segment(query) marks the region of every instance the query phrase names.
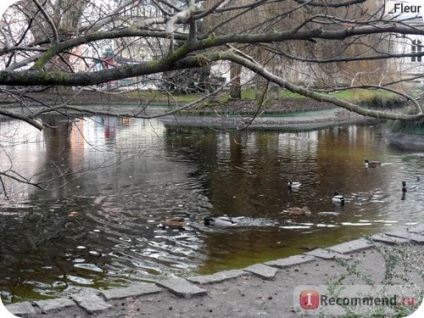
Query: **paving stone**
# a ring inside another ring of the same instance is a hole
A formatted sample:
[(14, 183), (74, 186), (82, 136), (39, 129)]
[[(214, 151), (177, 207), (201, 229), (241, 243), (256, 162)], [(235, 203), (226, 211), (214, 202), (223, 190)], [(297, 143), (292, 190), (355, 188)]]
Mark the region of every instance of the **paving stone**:
[(317, 257), (320, 258), (330, 260), (328, 259), (333, 259), (337, 258), (342, 259), (350, 259), (350, 257), (346, 255), (338, 253), (320, 248), (317, 248), (317, 249), (304, 253), (304, 254)]
[(24, 317), (34, 315), (36, 314), (36, 311), (30, 302), (26, 301), (9, 305), (5, 306), (8, 311), (13, 314), (17, 316)]
[(262, 264), (256, 264), (251, 266), (244, 268), (244, 272), (245, 271), (252, 273), (261, 277), (265, 279), (274, 279), (276, 274), (279, 270), (274, 267), (269, 266)]
[(409, 232), (414, 233), (420, 234), (424, 234), (424, 224), (420, 224), (416, 226), (414, 226), (408, 229)]
[(371, 237), (371, 238), (373, 241), (380, 242), (388, 244), (397, 245), (408, 243), (410, 241), (407, 239), (401, 238), (393, 236), (389, 236), (384, 234), (376, 234), (372, 236)]
[(45, 300), (41, 300), (35, 301), (34, 302), (43, 312), (47, 312), (73, 306), (77, 306), (77, 305), (72, 299), (65, 297), (61, 298)]
[(71, 295), (71, 297), (75, 302), (89, 313), (91, 314), (103, 311), (112, 307), (110, 304), (106, 303), (103, 299), (98, 296), (94, 294), (73, 294), (75, 295)]
[(210, 275), (193, 276), (186, 279), (194, 283), (203, 284), (207, 284), (223, 282), (223, 281), (236, 278), (247, 273), (242, 270), (230, 270), (226, 271), (223, 271)]
[(351, 253), (374, 247), (373, 246), (373, 244), (369, 241), (363, 238), (336, 245), (327, 249), (327, 250), (343, 254)]
[(424, 244), (424, 236), (422, 235), (417, 234), (413, 233), (410, 233), (406, 231), (392, 231), (384, 233), (387, 234), (385, 235), (401, 238), (408, 239), (420, 244)]
[(136, 297), (151, 294), (158, 293), (163, 291), (163, 289), (154, 284), (144, 283), (139, 284), (124, 288), (119, 288), (102, 291), (100, 294), (102, 296), (107, 300), (116, 299), (123, 299), (129, 297)]
[(306, 255), (295, 255), (289, 257), (263, 263), (266, 265), (280, 268), (284, 268), (293, 266), (318, 260), (315, 257)]
[(385, 232), (386, 235), (393, 237), (404, 238), (409, 239), (410, 235), (412, 235), (412, 234), (406, 231), (400, 230), (396, 231), (393, 231)]
[(171, 278), (166, 280), (160, 281), (157, 282), (158, 285), (168, 289), (170, 291), (178, 296), (188, 298), (192, 298), (190, 297), (205, 295), (207, 292), (203, 289), (194, 284), (191, 283), (184, 279), (180, 278)]
[(422, 235), (412, 233), (409, 238), (411, 240), (419, 244), (424, 244), (424, 236)]

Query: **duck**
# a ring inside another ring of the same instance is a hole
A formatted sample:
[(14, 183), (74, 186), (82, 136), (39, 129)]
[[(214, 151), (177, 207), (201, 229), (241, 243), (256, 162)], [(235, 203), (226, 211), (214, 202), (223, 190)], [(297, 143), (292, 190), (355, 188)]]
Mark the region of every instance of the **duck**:
[(208, 215), (203, 218), (203, 221), (204, 225), (209, 226), (221, 226), (219, 227), (232, 226), (237, 225), (237, 221), (232, 218), (227, 216), (213, 217), (212, 217)]
[(287, 185), (288, 189), (291, 191), (295, 191), (299, 190), (299, 189), (301, 185), (301, 184), (302, 183), (298, 182), (289, 181)]
[(345, 204), (345, 197), (337, 192), (336, 190), (334, 193), (334, 196), (332, 198), (332, 202), (336, 204), (343, 205)]
[[(404, 181), (402, 181), (402, 193), (405, 193), (409, 191), (416, 191), (418, 187), (418, 185), (409, 186), (409, 187), (406, 186), (406, 182)], [(419, 176), (417, 179), (418, 182), (419, 178), (418, 180)]]
[(163, 220), (160, 225), (163, 228), (168, 227), (172, 228), (185, 229), (186, 223), (184, 217), (168, 217)]
[(365, 168), (375, 168), (379, 166), (381, 166), (381, 161), (370, 161), (367, 159), (365, 159)]
[(283, 211), (283, 213), (288, 213), (288, 215), (303, 215), (310, 216), (311, 214), (311, 213), (310, 209), (306, 206), (302, 207), (304, 208), (296, 207), (291, 207)]

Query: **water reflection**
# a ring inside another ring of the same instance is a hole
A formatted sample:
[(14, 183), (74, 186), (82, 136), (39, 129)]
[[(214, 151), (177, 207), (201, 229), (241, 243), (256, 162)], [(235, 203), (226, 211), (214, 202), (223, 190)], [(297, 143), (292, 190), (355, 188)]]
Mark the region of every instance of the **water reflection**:
[[(391, 226), (422, 221), (423, 187), (402, 199), (401, 180), (411, 184), (423, 171), (422, 153), (405, 152), (386, 146), (379, 127), (338, 127), (306, 132), (219, 131), (205, 129), (165, 126), (159, 121), (134, 120), (93, 116), (70, 120), (56, 117), (46, 119), (53, 128), (41, 132), (16, 121), (0, 122), (1, 153), (0, 162), (2, 170), (12, 167), (26, 178), (42, 184), (48, 191), (6, 180), (5, 186), (12, 200), (0, 200), (0, 287), (4, 302), (69, 294), (82, 289), (120, 286), (136, 280), (151, 280), (164, 275), (188, 275), (193, 272), (210, 273), (224, 269), (242, 267), (261, 261), (297, 254), (314, 248), (327, 246), (383, 230)], [(198, 217), (207, 214), (218, 215), (242, 216), (267, 219), (276, 226), (254, 226), (215, 231), (196, 226), (185, 232), (159, 228), (158, 224), (165, 216), (182, 215), (195, 225)], [(281, 213), (285, 208), (306, 205), (312, 210), (312, 216), (290, 216)], [(330, 200), (335, 190), (342, 193), (348, 201), (344, 207), (334, 206)], [(383, 161), (383, 166), (373, 169), (364, 169), (364, 158)], [(286, 185), (289, 180), (303, 183), (299, 191), (289, 192)]]
[[(279, 222), (280, 226), (263, 230), (253, 230), (228, 234), (210, 234), (206, 239), (208, 259), (198, 271), (204, 274), (227, 268), (229, 264), (241, 267), (252, 263), (252, 257), (257, 261), (310, 249), (320, 246), (326, 246), (380, 231), (389, 226), (422, 221), (422, 194), (415, 195), (402, 202), (400, 179), (413, 179), (423, 171), (419, 153), (403, 153), (386, 145), (378, 127), (364, 127), (352, 126), (332, 128), (309, 132), (292, 133), (272, 132), (216, 132), (211, 130), (176, 128), (174, 142), (178, 141), (178, 149), (194, 148), (190, 155), (200, 164), (202, 176), (208, 176), (202, 181), (214, 207), (212, 213), (236, 216), (268, 217)], [(310, 207), (313, 213), (311, 217), (288, 217), (279, 213), (289, 207)], [(331, 198), (336, 190), (344, 194), (348, 203), (343, 207), (332, 205)], [(364, 158), (375, 158), (384, 162), (382, 167), (374, 169), (364, 169)], [(302, 182), (301, 191), (287, 192), (288, 180)], [(198, 136), (195, 144), (187, 137), (188, 131)]]

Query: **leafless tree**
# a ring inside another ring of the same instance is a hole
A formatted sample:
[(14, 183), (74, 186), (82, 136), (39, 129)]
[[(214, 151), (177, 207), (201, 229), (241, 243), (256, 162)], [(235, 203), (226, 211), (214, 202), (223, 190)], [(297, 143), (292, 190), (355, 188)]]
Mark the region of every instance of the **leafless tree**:
[[(393, 51), (389, 39), (420, 35), (424, 32), (420, 26), (396, 19), (387, 11), (384, 0), (368, 6), (364, 0), (326, 1), (317, 0), (225, 1), (196, 1), (136, 0), (101, 2), (95, 1), (44, 1), (32, 0), (22, 2), (10, 9), (3, 19), (1, 56), (4, 62), (4, 70), (0, 72), (0, 85), (4, 85), (3, 93), (13, 94), (5, 88), (12, 86), (90, 86), (138, 76), (151, 76), (169, 71), (202, 67), (218, 61), (230, 61), (252, 71), (267, 80), (296, 93), (341, 107), (367, 116), (412, 121), (421, 120), (423, 116), (421, 106), (416, 102), (416, 112), (408, 114), (369, 109), (320, 93), (310, 87), (338, 88), (345, 85), (364, 87), (371, 89), (380, 88), (394, 89), (390, 85), (399, 78), (387, 74), (388, 65), (408, 56), (422, 56), (422, 51), (398, 53)], [(135, 56), (143, 51), (148, 60), (135, 58), (131, 64), (115, 64), (97, 70), (94, 65), (105, 62), (102, 50), (107, 46), (112, 46), (112, 55)], [(309, 69), (304, 76), (310, 77), (314, 70), (316, 77), (312, 84), (302, 85), (302, 76), (293, 82), (284, 70), (288, 62), (297, 63), (293, 69), (299, 73)], [(44, 125), (38, 118), (39, 112), (20, 118), (41, 129)], [(258, 47), (267, 52), (269, 61), (273, 60), (279, 71), (270, 67), (265, 58), (259, 58), (254, 49)], [(66, 102), (60, 105), (48, 106), (42, 112), (55, 111), (71, 106)], [(85, 64), (85, 69), (75, 69), (76, 62)], [(208, 19), (208, 28), (200, 27), (203, 21)], [(2, 115), (13, 116), (9, 111), (1, 110)], [(248, 19), (251, 23), (233, 23)], [(333, 79), (335, 72), (344, 73)], [(314, 65), (326, 65), (318, 70)], [(209, 21), (219, 17), (214, 24)], [(59, 2), (61, 9), (54, 9)], [(252, 21), (252, 14), (259, 17)], [(308, 66), (299, 70), (298, 65)]]

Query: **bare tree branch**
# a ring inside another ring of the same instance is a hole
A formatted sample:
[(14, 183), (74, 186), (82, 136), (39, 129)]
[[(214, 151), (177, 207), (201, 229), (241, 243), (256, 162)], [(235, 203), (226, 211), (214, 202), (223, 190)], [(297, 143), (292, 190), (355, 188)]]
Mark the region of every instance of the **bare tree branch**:
[(224, 58), (242, 65), (250, 69), (265, 78), (292, 92), (314, 99), (321, 102), (327, 102), (362, 115), (383, 119), (393, 120), (416, 121), (424, 119), (424, 114), (422, 113), (412, 115), (368, 109), (361, 107), (350, 102), (314, 92), (287, 82), (269, 72), (257, 63), (252, 62), (251, 60), (233, 53), (233, 52), (228, 51), (221, 54), (226, 56)]

